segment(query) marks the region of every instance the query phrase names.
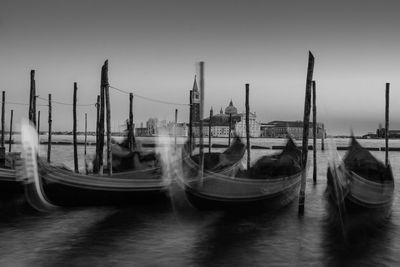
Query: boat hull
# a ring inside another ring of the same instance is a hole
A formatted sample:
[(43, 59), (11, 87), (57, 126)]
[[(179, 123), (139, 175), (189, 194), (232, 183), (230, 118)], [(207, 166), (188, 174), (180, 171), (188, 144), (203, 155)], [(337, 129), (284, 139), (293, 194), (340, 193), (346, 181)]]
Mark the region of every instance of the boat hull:
[(16, 180), (16, 177), (15, 170), (11, 169), (0, 168), (0, 200), (5, 200), (13, 196), (22, 194), (23, 192), (23, 187), (21, 183)]
[(346, 234), (353, 234), (366, 229), (378, 227), (385, 223), (391, 215), (394, 189), (394, 185), (393, 181), (384, 183), (374, 182), (368, 181), (352, 172), (347, 172), (342, 165), (333, 169), (328, 169), (328, 183), (326, 192), (326, 196), (328, 204), (328, 219), (330, 223), (336, 227), (342, 228)]
[(219, 174), (215, 174), (207, 173), (206, 177), (193, 179), (186, 182), (184, 186), (187, 197), (190, 203), (199, 209), (209, 209), (213, 210), (218, 209), (243, 210), (248, 209), (257, 209), (274, 210), (282, 208), (292, 202), (298, 195), (300, 184), (301, 176), (305, 172), (303, 172), (290, 176), (272, 179), (255, 179), (232, 177)]
[(163, 179), (161, 170), (160, 168), (120, 173), (116, 173), (111, 176), (89, 175), (78, 174), (66, 169), (49, 165), (41, 161), (38, 165), (38, 180), (28, 178), (25, 184), (25, 189), (29, 202), (34, 204), (35, 207), (38, 202), (46, 202), (58, 206), (75, 206), (98, 205), (139, 205), (144, 206), (164, 202), (168, 197), (168, 189), (170, 182)]
[(103, 205), (126, 205), (133, 206), (137, 204), (141, 206), (152, 205), (165, 202), (168, 198), (168, 192), (166, 187), (155, 187), (144, 190), (131, 190), (127, 191), (123, 190), (91, 189), (71, 186), (59, 183), (56, 183), (43, 179), (43, 192), (48, 201), (55, 205), (62, 206)]
[(235, 198), (211, 197), (205, 194), (202, 194), (186, 186), (185, 192), (188, 199), (191, 204), (197, 208), (201, 210), (229, 210), (233, 211), (256, 210), (277, 210), (286, 206), (292, 202), (298, 195), (300, 183), (280, 192), (270, 195), (266, 195), (258, 197), (241, 198), (239, 199)]

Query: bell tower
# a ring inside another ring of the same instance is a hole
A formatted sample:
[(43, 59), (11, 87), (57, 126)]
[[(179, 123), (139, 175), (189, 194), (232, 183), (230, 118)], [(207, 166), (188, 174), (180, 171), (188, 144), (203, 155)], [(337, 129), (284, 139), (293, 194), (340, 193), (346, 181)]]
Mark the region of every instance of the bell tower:
[(200, 93), (198, 89), (196, 78), (196, 76), (195, 75), (192, 91), (192, 97), (193, 97), (192, 101), (193, 105), (192, 110), (193, 122), (199, 122), (200, 120)]

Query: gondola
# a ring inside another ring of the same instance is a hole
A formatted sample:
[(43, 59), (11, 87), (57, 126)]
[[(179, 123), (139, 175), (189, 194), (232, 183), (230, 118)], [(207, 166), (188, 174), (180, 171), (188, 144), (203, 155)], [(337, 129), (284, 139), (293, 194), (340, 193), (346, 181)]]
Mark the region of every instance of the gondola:
[(23, 187), (20, 182), (17, 181), (16, 174), (15, 165), (19, 157), (19, 153), (13, 152), (7, 154), (5, 160), (4, 167), (0, 167), (0, 200), (6, 200), (15, 196), (22, 195), (24, 191), (23, 192)]
[(200, 168), (200, 154), (190, 155), (191, 149), (187, 142), (182, 149), (182, 163), (184, 175), (182, 175), (190, 180), (190, 177), (197, 177), (200, 173), (202, 169), (204, 174), (212, 173), (210, 174), (218, 173), (218, 174), (231, 176), (235, 174), (242, 164), (242, 160), (245, 152), (245, 146), (239, 137), (235, 136), (231, 145), (223, 153), (219, 152), (203, 153), (203, 166), (204, 167)]
[[(244, 171), (237, 168), (235, 172), (226, 172), (205, 171), (203, 177), (189, 176), (184, 183), (186, 193), (190, 202), (199, 209), (228, 209), (232, 210), (255, 209), (261, 208), (266, 209), (278, 209), (290, 203), (298, 194), (301, 177), (305, 171), (301, 166), (301, 152), (290, 137), (284, 149), (281, 153), (260, 158), (249, 170)], [(188, 166), (189, 169), (194, 166)]]
[(341, 227), (346, 234), (358, 231), (362, 228), (368, 228), (380, 225), (390, 216), (392, 207), (394, 190), (394, 181), (392, 171), (390, 164), (386, 166), (375, 158), (371, 153), (360, 145), (354, 137), (352, 137), (350, 148), (343, 160), (339, 165), (331, 164), (328, 169), (327, 176), (327, 184), (326, 195), (328, 199), (329, 219), (334, 226)]
[(157, 165), (152, 167), (137, 170), (125, 171), (114, 173), (110, 176), (106, 174), (102, 175), (92, 174), (87, 175), (75, 173), (70, 170), (63, 167), (51, 165), (37, 157), (37, 144), (35, 134), (35, 130), (29, 125), (22, 125), (21, 133), (23, 146), (22, 161), (24, 167), (17, 174), (20, 180), (24, 180), (26, 194), (29, 201), (35, 208), (44, 209), (52, 205), (67, 206), (88, 205), (111, 204), (138, 204), (138, 202), (144, 205), (167, 197), (166, 193), (170, 183), (169, 180), (163, 179), (161, 167)]
[(0, 200), (6, 200), (14, 195), (20, 194), (23, 193), (23, 187), (17, 182), (16, 178), (16, 174), (14, 169), (6, 168), (0, 168)]

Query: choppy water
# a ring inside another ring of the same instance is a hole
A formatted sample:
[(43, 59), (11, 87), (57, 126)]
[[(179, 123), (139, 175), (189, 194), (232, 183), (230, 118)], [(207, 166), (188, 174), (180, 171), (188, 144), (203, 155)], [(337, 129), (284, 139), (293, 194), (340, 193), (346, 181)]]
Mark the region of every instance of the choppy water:
[[(175, 185), (171, 189), (171, 201), (158, 206), (112, 207), (95, 207), (68, 209), (61, 209), (53, 213), (47, 214), (38, 213), (29, 208), (22, 199), (16, 199), (0, 207), (0, 266), (195, 266), (398, 266), (400, 262), (400, 205), (398, 196), (400, 173), (400, 152), (390, 152), (390, 157), (396, 182), (396, 198), (394, 202), (392, 216), (386, 226), (373, 232), (365, 233), (355, 241), (344, 240), (339, 233), (332, 232), (326, 220), (327, 213), (323, 196), (326, 186), (326, 171), (329, 153), (318, 151), (318, 185), (312, 185), (312, 161), (309, 170), (307, 182), (305, 214), (301, 219), (297, 214), (297, 202), (277, 212), (263, 212), (255, 214), (231, 214), (224, 212), (199, 212), (188, 204), (181, 189)], [(53, 146), (53, 161), (72, 166), (72, 148), (68, 146)], [(281, 144), (282, 140), (273, 139), (269, 140), (255, 139), (253, 143), (266, 145)], [(363, 145), (380, 147), (385, 145), (382, 140), (362, 140)], [(252, 159), (268, 153), (273, 153), (273, 150), (252, 150)], [(383, 161), (384, 152), (371, 152)], [(335, 140), (340, 145), (347, 145), (349, 140)], [(391, 145), (400, 147), (400, 141), (391, 141)], [(214, 142), (226, 142), (222, 138)]]

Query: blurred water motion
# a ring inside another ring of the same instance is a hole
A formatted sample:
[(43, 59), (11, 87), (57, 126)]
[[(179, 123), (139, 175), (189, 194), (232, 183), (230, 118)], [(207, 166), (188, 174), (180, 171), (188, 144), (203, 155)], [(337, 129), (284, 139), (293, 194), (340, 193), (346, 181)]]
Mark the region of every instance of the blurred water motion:
[[(149, 207), (137, 205), (133, 207), (95, 207), (72, 209), (64, 209), (48, 214), (37, 213), (27, 206), (23, 199), (18, 198), (0, 204), (0, 266), (85, 266), (89, 265), (102, 266), (146, 266), (150, 265), (161, 266), (278, 266), (375, 266), (380, 265), (397, 266), (400, 261), (400, 210), (399, 197), (395, 198), (392, 215), (389, 222), (383, 227), (367, 232), (360, 232), (356, 238), (346, 239), (328, 224), (324, 193), (326, 186), (326, 172), (329, 152), (318, 151), (318, 183), (313, 187), (311, 161), (307, 183), (305, 214), (303, 218), (297, 217), (297, 202), (277, 212), (267, 212), (251, 214), (197, 211), (186, 202), (185, 195), (175, 183), (171, 189), (171, 202)], [(53, 146), (54, 161), (72, 166), (72, 146)], [(390, 158), (395, 178), (396, 188), (400, 188), (400, 152), (390, 152)], [(285, 141), (278, 139), (253, 139), (254, 144), (279, 145)], [(361, 145), (382, 147), (384, 140), (362, 140)], [(253, 161), (263, 155), (276, 152), (272, 150), (252, 150)], [(371, 153), (382, 161), (384, 158), (384, 152), (375, 151)], [(348, 145), (348, 139), (336, 140), (337, 145)], [(400, 147), (400, 140), (393, 140), (390, 145)], [(224, 143), (226, 139), (216, 139), (215, 142)], [(343, 156), (346, 151), (339, 151), (339, 155)]]

